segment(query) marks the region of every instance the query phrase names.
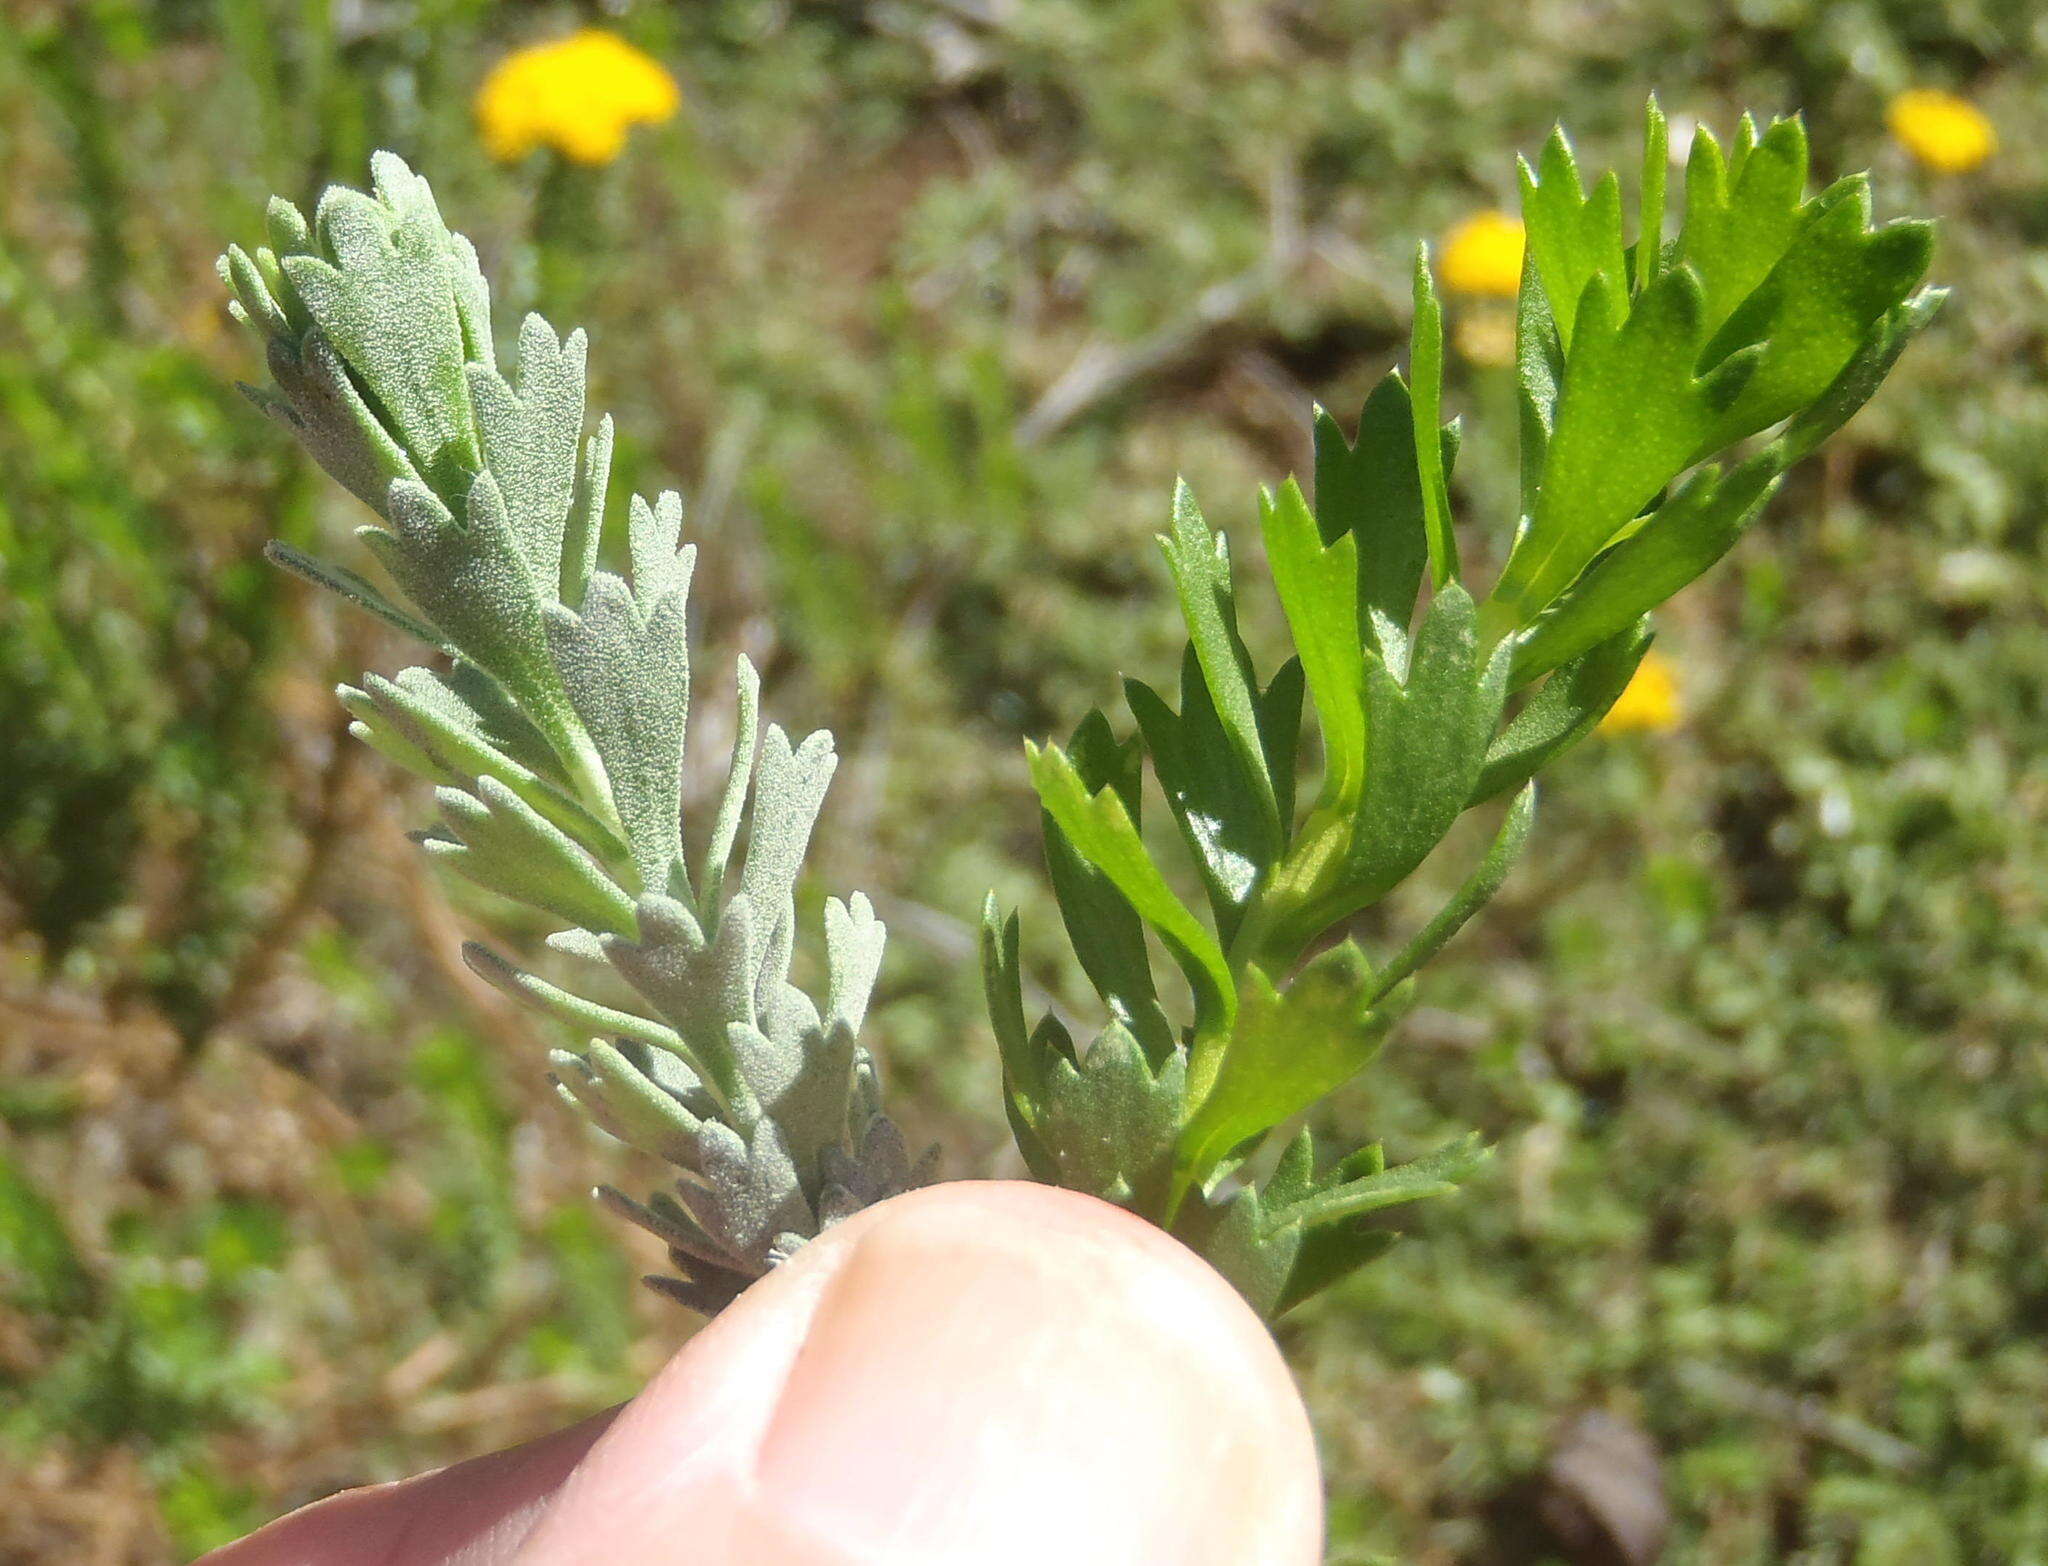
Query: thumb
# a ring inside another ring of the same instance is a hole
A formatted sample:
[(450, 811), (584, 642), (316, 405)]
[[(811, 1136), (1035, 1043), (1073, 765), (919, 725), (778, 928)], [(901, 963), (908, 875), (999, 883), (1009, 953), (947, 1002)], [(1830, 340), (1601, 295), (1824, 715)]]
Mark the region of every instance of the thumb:
[(517, 1558), (522, 1566), (606, 1566), (673, 1561), (709, 1566), (1042, 1566), (1313, 1566), (1321, 1551), (1319, 1469), (1306, 1413), (1270, 1335), (1227, 1283), (1187, 1249), (1150, 1225), (1093, 1198), (1026, 1183), (952, 1183), (895, 1198), (838, 1225), (753, 1289), (691, 1342), (599, 1438), (562, 1487)]

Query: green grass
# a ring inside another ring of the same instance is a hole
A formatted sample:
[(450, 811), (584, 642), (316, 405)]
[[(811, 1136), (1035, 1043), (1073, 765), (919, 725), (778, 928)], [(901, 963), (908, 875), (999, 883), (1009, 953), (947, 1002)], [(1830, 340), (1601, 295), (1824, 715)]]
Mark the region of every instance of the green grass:
[[(818, 884), (874, 887), (897, 933), (873, 1023), (914, 1130), (946, 1139), (952, 1174), (1010, 1172), (966, 927), (988, 886), (1024, 903), (1033, 975), (1086, 1014), (1053, 943), (1019, 741), (1047, 735), (1174, 655), (1170, 589), (1152, 543), (1178, 470), (1253, 559), (1252, 485), (1305, 465), (1308, 400), (1350, 413), (1403, 334), (1410, 244), (1512, 194), (1512, 161), (1559, 117), (1623, 162), (1646, 87), (1677, 116), (1805, 109), (1823, 174), (1876, 164), (1882, 205), (1938, 212), (1954, 304), (1826, 464), (1801, 474), (1715, 582), (1664, 617), (1688, 709), (1679, 733), (1592, 743), (1553, 780), (1541, 846), (1436, 969), (1378, 1066), (1325, 1113), (1412, 1153), (1475, 1123), (1500, 1143), (1493, 1169), (1363, 1277), (1283, 1326), (1323, 1432), (1338, 1561), (1544, 1560), (1518, 1519), (1566, 1421), (1596, 1407), (1636, 1422), (1659, 1449), (1679, 1562), (2048, 1562), (2048, 1054), (2047, 639), (2043, 639), (2048, 42), (2017, 3), (1667, 4), (1258, 7), (1159, 0), (1022, 0), (979, 28), (947, 6), (636, 5), (618, 24), (677, 72), (688, 107), (603, 172), (491, 167), (476, 144), (467, 95), (502, 50), (569, 21), (566, 8), (441, 0), (379, 8), (359, 32), (313, 0), (32, 5), (0, 46), (0, 956), (0, 1558), (126, 1560), (189, 1556), (290, 1504), (537, 1433), (628, 1393), (686, 1329), (629, 1279), (656, 1260), (582, 1199), (591, 1182), (635, 1173), (548, 1096), (542, 1032), (477, 991), (449, 959), (472, 910), (401, 838), (421, 814), (338, 729), (326, 683), (402, 655), (257, 562), (264, 537), (339, 544), (356, 518), (231, 391), (259, 371), (223, 314), (209, 262), (273, 188), (305, 197), (389, 144), (426, 172), (501, 284), (502, 325), (533, 304), (593, 332), (596, 402), (619, 417), (621, 482), (680, 482), (705, 548), (703, 658), (756, 657), (785, 721), (831, 724), (846, 755)], [(1469, 420), (1456, 497), (1480, 578), (1502, 553), (1513, 495), (1510, 384), (1456, 363), (1448, 398)], [(1883, 141), (1884, 98), (1920, 80), (1960, 86), (1997, 118), (2006, 150), (1974, 176), (1932, 182)], [(1084, 355), (1142, 349), (1134, 376), (1075, 406), (1058, 390)], [(1192, 313), (1219, 286), (1235, 307), (1213, 328)]]

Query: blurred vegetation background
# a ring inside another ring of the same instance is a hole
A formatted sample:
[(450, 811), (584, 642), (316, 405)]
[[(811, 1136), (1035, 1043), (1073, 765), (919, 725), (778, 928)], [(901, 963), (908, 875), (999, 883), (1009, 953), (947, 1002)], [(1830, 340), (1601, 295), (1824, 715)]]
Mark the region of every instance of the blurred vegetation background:
[[(749, 651), (783, 722), (832, 726), (844, 752), (816, 882), (871, 891), (894, 933), (873, 1027), (911, 1130), (946, 1142), (949, 1174), (1010, 1173), (967, 923), (988, 886), (1024, 903), (1042, 985), (1085, 1013), (1055, 946), (1018, 747), (1113, 697), (1115, 672), (1164, 673), (1176, 623), (1151, 536), (1183, 471), (1257, 571), (1252, 486), (1304, 465), (1310, 399), (1350, 416), (1404, 332), (1408, 247), (1514, 195), (1512, 159), (1563, 117), (1594, 165), (1630, 160), (1643, 94), (1726, 131), (1740, 107), (1807, 114), (1821, 176), (1874, 165), (1882, 206), (1946, 219), (1937, 274), (1959, 297), (1869, 412), (1793, 483), (1723, 571), (1664, 618), (1681, 721), (1588, 744), (1552, 778), (1535, 847), (1503, 895), (1436, 968), (1383, 1061), (1324, 1114), (1407, 1155), (1477, 1124), (1501, 1156), (1374, 1269), (1282, 1325), (1325, 1443), (1336, 1562), (1648, 1561), (1703, 1562), (2048, 1562), (2048, 676), (2042, 521), (2048, 517), (2048, 15), (2026, 0), (1439, 0), (700, 0), (591, 8), (452, 0), (10, 0), (0, 35), (0, 1562), (184, 1560), (297, 1502), (526, 1438), (629, 1394), (690, 1327), (631, 1281), (657, 1258), (583, 1199), (593, 1181), (648, 1178), (550, 1097), (540, 1030), (467, 977), (455, 946), (488, 909), (433, 876), (402, 836), (425, 809), (345, 733), (331, 681), (405, 653), (260, 562), (266, 537), (345, 553), (353, 506), (234, 392), (261, 367), (225, 314), (211, 259), (279, 191), (303, 202), (389, 145), (426, 172), (498, 285), (501, 330), (530, 306), (593, 334), (593, 402), (619, 418), (621, 485), (689, 492), (707, 668)], [(676, 78), (683, 108), (606, 164), (490, 159), (472, 101), (496, 61), (583, 23), (617, 30)], [(1496, 561), (1512, 519), (1512, 372), (1488, 364), (1486, 303), (1463, 301), (1451, 398), (1469, 419), (1457, 490), (1469, 548)], [(1972, 172), (1924, 171), (1885, 136), (1885, 104), (1908, 86), (1949, 87), (1990, 116), (2002, 148)]]

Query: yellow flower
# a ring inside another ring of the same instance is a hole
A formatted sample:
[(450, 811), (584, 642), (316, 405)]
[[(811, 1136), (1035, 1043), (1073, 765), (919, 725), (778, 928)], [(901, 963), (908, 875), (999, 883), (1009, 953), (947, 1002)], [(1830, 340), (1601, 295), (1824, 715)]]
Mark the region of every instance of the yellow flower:
[(673, 117), (680, 105), (680, 92), (674, 80), (657, 61), (612, 33), (586, 28), (561, 40), (520, 49), (499, 62), (477, 90), (474, 106), (483, 140), (492, 156), (503, 163), (517, 161), (539, 147), (550, 146), (572, 161), (589, 165), (607, 164), (621, 153), (628, 130), (636, 124), (655, 124)]
[(1448, 292), (1513, 298), (1519, 290), (1525, 243), (1524, 224), (1506, 212), (1493, 210), (1478, 212), (1462, 221), (1443, 238), (1440, 271), (1443, 285)]
[(1516, 320), (1511, 308), (1500, 305), (1475, 305), (1467, 314), (1462, 312), (1453, 329), (1453, 340), (1460, 353), (1474, 364), (1488, 368), (1501, 368), (1515, 363), (1517, 352)]
[(1987, 117), (1970, 102), (1940, 89), (1916, 88), (1899, 93), (1890, 103), (1886, 119), (1893, 137), (1924, 167), (1943, 174), (1967, 172), (1979, 166), (1997, 150), (1997, 132)]
[(1652, 649), (1645, 657), (1616, 703), (1600, 721), (1598, 728), (1605, 733), (1642, 732), (1663, 732), (1676, 728), (1683, 715), (1674, 669), (1671, 661)]

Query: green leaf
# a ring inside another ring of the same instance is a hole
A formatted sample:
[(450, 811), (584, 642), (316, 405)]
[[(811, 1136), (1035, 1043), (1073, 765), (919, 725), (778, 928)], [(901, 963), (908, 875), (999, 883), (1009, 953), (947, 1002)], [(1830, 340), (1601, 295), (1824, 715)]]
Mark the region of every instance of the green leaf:
[(1872, 329), (1829, 387), (1789, 423), (1770, 447), (1779, 463), (1786, 467), (1808, 455), (1846, 423), (1874, 395), (1910, 341), (1934, 319), (1948, 297), (1947, 289), (1923, 289), (1890, 310)]
[(1370, 1002), (1376, 1006), (1442, 948), (1496, 893), (1525, 846), (1534, 817), (1535, 785), (1528, 782), (1514, 800), (1486, 856), (1454, 896), (1376, 975)]
[[(1125, 681), (1125, 694), (1172, 815), (1194, 859), (1210, 903), (1220, 941), (1228, 942), (1281, 847), (1223, 730), (1193, 648), (1183, 654), (1182, 711), (1177, 715), (1153, 690), (1136, 681)], [(1133, 798), (1125, 802), (1136, 820)]]
[(1535, 171), (1522, 159), (1518, 163), (1529, 258), (1546, 294), (1559, 338), (1567, 352), (1573, 348), (1581, 305), (1596, 276), (1611, 290), (1619, 290), (1627, 277), (1622, 240), (1620, 182), (1612, 172), (1603, 177), (1590, 197), (1585, 194), (1574, 154), (1561, 126), (1548, 138)]
[[(1300, 658), (1291, 656), (1277, 671), (1257, 702), (1259, 731), (1268, 769), (1273, 781), (1282, 822), (1287, 824), (1289, 838), (1295, 815), (1300, 729), (1305, 680)], [(1275, 845), (1274, 856), (1285, 851), (1285, 838)]]
[(1348, 533), (1326, 545), (1296, 483), (1290, 478), (1277, 496), (1261, 494), (1261, 520), (1270, 568), (1317, 713), (1324, 746), (1325, 768), (1322, 801), (1347, 811), (1355, 807), (1365, 783), (1364, 661), (1359, 618), (1357, 549)]
[(1176, 484), (1172, 533), (1160, 540), (1177, 588), (1185, 621), (1216, 712), (1270, 831), (1277, 836), (1283, 833), (1274, 786), (1266, 764), (1255, 703), (1256, 684), (1249, 655), (1238, 635), (1227, 539), (1209, 531), (1185, 481)]
[(1477, 1133), (1473, 1133), (1424, 1157), (1323, 1189), (1288, 1208), (1278, 1221), (1305, 1227), (1312, 1227), (1455, 1191), (1490, 1155)]
[[(1261, 1314), (1276, 1318), (1385, 1253), (1400, 1236), (1378, 1213), (1386, 1207), (1448, 1193), (1484, 1157), (1467, 1140), (1398, 1171), (1387, 1171), (1381, 1146), (1373, 1142), (1317, 1175), (1313, 1140), (1306, 1128), (1293, 1139), (1264, 1185), (1241, 1188), (1223, 1209), (1190, 1208), (1174, 1230), (1222, 1272)], [(1356, 1193), (1356, 1210), (1329, 1216), (1320, 1204), (1323, 1195), (1341, 1190)]]
[(1178, 899), (1148, 855), (1119, 793), (1112, 787), (1090, 790), (1071, 760), (1059, 747), (1026, 745), (1030, 768), (1041, 802), (1079, 853), (1097, 868), (1159, 935), (1186, 975), (1195, 994), (1198, 1033), (1218, 1033), (1229, 1030), (1237, 1005), (1236, 989), (1223, 953), (1214, 937)]
[(1411, 421), (1432, 583), (1437, 589), (1457, 579), (1459, 572), (1457, 547), (1450, 514), (1445, 453), (1440, 435), (1443, 362), (1443, 312), (1432, 283), (1426, 244), (1417, 246), (1413, 281), (1414, 314), (1411, 338)]
[(1517, 319), (1517, 373), (1518, 379), (1520, 516), (1527, 519), (1534, 511), (1555, 419), (1556, 403), (1565, 372), (1565, 357), (1548, 300), (1533, 266), (1525, 264), (1518, 298)]
[(1925, 290), (1887, 312), (1829, 386), (1767, 447), (1724, 476), (1712, 467), (1693, 474), (1655, 512), (1592, 563), (1576, 583), (1537, 620), (1518, 644), (1511, 684), (1517, 688), (1602, 644), (1703, 574), (1732, 547), (1760, 512), (1786, 470), (1841, 427), (1872, 396), (1912, 337), (1929, 323), (1947, 296), (1943, 290)]
[(1259, 1187), (1248, 1185), (1232, 1193), (1218, 1217), (1206, 1202), (1184, 1206), (1173, 1231), (1208, 1261), (1261, 1316), (1270, 1318), (1277, 1310), (1301, 1252), (1302, 1233), (1298, 1228), (1272, 1225), (1267, 1219), (1264, 1195)]
[(1697, 127), (1689, 150), (1684, 195), (1685, 208), (1676, 247), (1678, 259), (1692, 267), (1702, 284), (1704, 325), (1715, 332), (1758, 287), (1785, 252), (1802, 222), (1809, 153), (1804, 128), (1798, 117), (1776, 120), (1760, 141), (1754, 141), (1754, 122), (1745, 115), (1733, 165), (1709, 129)]
[(1040, 1058), (1031, 1046), (1023, 1005), (1019, 921), (1015, 912), (1004, 918), (993, 892), (985, 897), (979, 944), (986, 1002), (1011, 1098), (1021, 1096), (1025, 1109), (1033, 1109), (1044, 1093)]
[(1475, 606), (1463, 589), (1454, 584), (1438, 592), (1418, 633), (1407, 681), (1404, 685), (1376, 661), (1368, 662), (1368, 782), (1334, 907), (1339, 915), (1377, 900), (1420, 863), (1465, 808), (1498, 723), (1505, 696), (1508, 657), (1505, 648), (1483, 653), (1478, 644)]
[(1327, 545), (1348, 534), (1357, 548), (1359, 617), (1362, 630), (1387, 652), (1390, 638), (1402, 651), (1388, 654), (1396, 663), (1405, 659), (1405, 642), (1429, 553), (1415, 448), (1414, 419), (1407, 387), (1397, 373), (1388, 373), (1375, 387), (1361, 411), (1356, 444), (1347, 444), (1334, 419), (1320, 407), (1315, 413), (1315, 513), (1322, 539)]
[[(1057, 900), (1072, 946), (1089, 978), (1114, 1018), (1131, 1032), (1155, 1067), (1172, 1054), (1177, 1042), (1154, 988), (1143, 924), (1136, 910), (1111, 879), (1082, 855), (1048, 810), (1044, 819), (1045, 854)], [(1088, 716), (1074, 733), (1068, 753), (1084, 788), (1092, 793), (1112, 788), (1135, 822), (1137, 818), (1142, 752), (1136, 739), (1119, 745), (1099, 709)]]
[(1512, 684), (1518, 688), (1607, 641), (1691, 582), (1728, 551), (1759, 513), (1781, 476), (1776, 460), (1766, 452), (1746, 462), (1725, 477), (1714, 467), (1696, 472), (1634, 532), (1600, 556), (1563, 597), (1546, 612), (1516, 644)]
[(1374, 1011), (1369, 996), (1373, 980), (1369, 965), (1355, 944), (1348, 941), (1314, 958), (1282, 992), (1256, 967), (1248, 968), (1236, 1023), (1210, 1082), (1191, 1074), (1190, 1095), (1196, 1100), (1181, 1139), (1182, 1178), (1198, 1183), (1231, 1151), (1312, 1105), (1363, 1069), (1380, 1047), (1393, 1016)]
[(1646, 102), (1643, 158), (1639, 200), (1639, 233), (1634, 255), (1637, 291), (1647, 287), (1655, 279), (1662, 265), (1662, 237), (1668, 157), (1668, 129), (1666, 120), (1653, 92)]
[(1534, 512), (1492, 594), (1520, 625), (1533, 620), (1664, 486), (1694, 461), (1755, 362), (1759, 349), (1746, 349), (1721, 362), (1704, 378), (1692, 373), (1702, 332), (1700, 285), (1688, 268), (1663, 272), (1622, 317), (1625, 300), (1604, 282), (1589, 289), (1581, 310), (1577, 341), (1569, 356)]
[(1798, 235), (1756, 290), (1735, 309), (1707, 346), (1702, 362), (1712, 363), (1751, 344), (1761, 345), (1756, 364), (1738, 395), (1700, 442), (1700, 457), (1795, 414), (1830, 386), (1882, 319), (1909, 296), (1925, 275), (1932, 257), (1933, 225), (1926, 222), (1895, 222), (1873, 230), (1867, 176), (1843, 180), (1809, 204)]
[(1494, 741), (1471, 799), (1471, 805), (1482, 804), (1520, 786), (1583, 739), (1620, 696), (1649, 647), (1652, 637), (1646, 616), (1557, 669)]
[[(1284, 1287), (1269, 1313), (1277, 1318), (1385, 1254), (1400, 1238), (1399, 1232), (1369, 1212), (1306, 1226), (1283, 1222), (1274, 1225), (1276, 1239), (1290, 1236), (1295, 1242), (1295, 1258)], [(1322, 1179), (1324, 1184), (1336, 1184), (1378, 1173), (1385, 1166), (1381, 1144), (1373, 1143), (1346, 1159)]]
[(1173, 1168), (1173, 1152), (1184, 1106), (1186, 1055), (1178, 1050), (1157, 1066), (1148, 1062), (1145, 1052), (1125, 1028), (1113, 1023), (1102, 1031), (1078, 1061), (1068, 1053), (1049, 1056), (1045, 1072), (1045, 1096), (1036, 1131), (1058, 1167), (1060, 1184), (1120, 1203), (1154, 1210), (1165, 1199)]

